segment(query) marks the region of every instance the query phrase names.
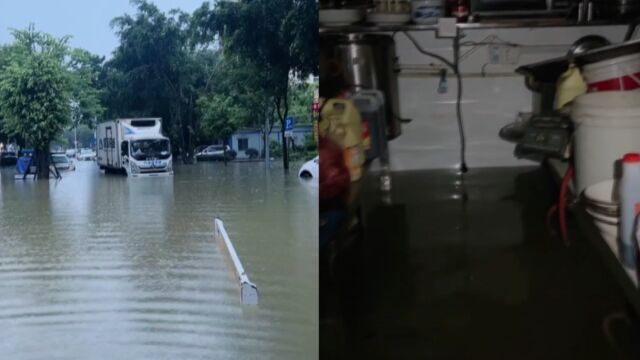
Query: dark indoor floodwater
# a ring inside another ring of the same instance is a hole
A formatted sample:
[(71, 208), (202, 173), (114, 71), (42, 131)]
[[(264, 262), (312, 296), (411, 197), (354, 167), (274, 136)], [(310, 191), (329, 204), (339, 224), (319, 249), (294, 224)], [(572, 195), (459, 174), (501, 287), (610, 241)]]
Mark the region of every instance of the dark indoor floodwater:
[[(2, 169), (0, 203), (0, 358), (8, 359), (312, 359), (318, 355), (318, 216), (317, 189), (299, 182), (296, 172), (300, 164), (294, 164), (290, 173), (285, 175), (280, 164), (274, 163), (268, 175), (263, 163), (205, 163), (177, 167), (173, 178), (131, 178), (101, 173), (94, 162), (77, 162), (77, 171), (63, 174), (62, 181), (14, 181), (12, 167)], [(230, 269), (228, 259), (213, 238), (213, 218), (220, 215), (251, 279), (260, 289), (259, 307), (240, 306), (238, 286)]]

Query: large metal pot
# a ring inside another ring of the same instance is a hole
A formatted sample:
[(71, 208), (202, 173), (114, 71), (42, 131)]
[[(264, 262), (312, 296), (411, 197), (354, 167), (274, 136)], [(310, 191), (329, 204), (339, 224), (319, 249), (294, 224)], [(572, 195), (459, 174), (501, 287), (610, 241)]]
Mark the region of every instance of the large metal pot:
[(397, 60), (393, 38), (389, 35), (367, 34), (321, 34), (320, 45), (320, 96), (327, 98), (334, 97), (345, 91), (357, 91), (363, 89), (381, 90), (385, 95), (387, 139), (393, 139), (401, 134), (401, 121), (399, 107), (397, 71)]

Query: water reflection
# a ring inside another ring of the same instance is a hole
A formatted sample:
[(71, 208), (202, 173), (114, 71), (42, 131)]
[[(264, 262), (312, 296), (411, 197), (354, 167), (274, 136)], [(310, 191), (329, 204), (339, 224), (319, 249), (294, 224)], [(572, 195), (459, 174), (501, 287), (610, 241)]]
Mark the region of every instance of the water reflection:
[[(294, 171), (285, 176), (275, 165), (266, 182), (263, 164), (202, 164), (177, 168), (175, 177), (134, 179), (100, 174), (93, 163), (79, 162), (77, 172), (64, 174), (59, 182), (30, 182), (12, 181), (12, 169), (2, 169), (0, 187), (0, 318), (0, 352), (3, 358), (19, 359), (42, 358), (98, 358), (167, 359), (196, 358), (236, 359), (240, 358), (307, 359), (318, 353), (317, 332), (317, 189), (310, 189), (299, 183)], [(221, 253), (213, 239), (213, 218), (216, 214), (222, 218), (251, 277), (260, 286), (261, 302), (257, 309), (243, 308), (239, 303), (237, 287)]]

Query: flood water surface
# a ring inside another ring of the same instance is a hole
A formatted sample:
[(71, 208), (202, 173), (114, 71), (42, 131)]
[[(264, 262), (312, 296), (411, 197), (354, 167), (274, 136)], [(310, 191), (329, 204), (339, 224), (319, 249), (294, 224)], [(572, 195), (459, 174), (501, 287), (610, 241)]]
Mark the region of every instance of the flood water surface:
[[(62, 181), (13, 181), (13, 168), (2, 168), (0, 203), (0, 354), (3, 359), (274, 359), (312, 359), (318, 354), (317, 211), (317, 190), (300, 183), (294, 171), (287, 175), (274, 163), (268, 176), (262, 163), (200, 164), (178, 167), (173, 177), (136, 179), (101, 173), (93, 162), (77, 162), (77, 171), (63, 174)], [(213, 219), (220, 215), (251, 280), (259, 287), (260, 303), (258, 307), (240, 306), (238, 286), (224, 252), (213, 239)]]

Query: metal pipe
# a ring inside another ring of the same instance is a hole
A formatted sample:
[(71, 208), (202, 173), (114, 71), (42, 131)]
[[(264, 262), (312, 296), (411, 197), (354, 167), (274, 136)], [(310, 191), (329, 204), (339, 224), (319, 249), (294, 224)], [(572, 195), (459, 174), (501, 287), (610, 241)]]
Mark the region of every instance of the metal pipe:
[(221, 219), (215, 217), (214, 224), (214, 237), (223, 244), (232, 262), (234, 270), (239, 282), (240, 287), (241, 303), (247, 305), (258, 305), (258, 290), (256, 285), (251, 282), (238, 256)]

